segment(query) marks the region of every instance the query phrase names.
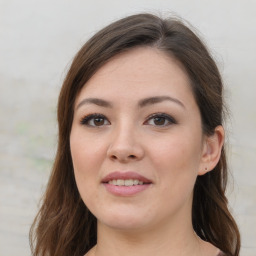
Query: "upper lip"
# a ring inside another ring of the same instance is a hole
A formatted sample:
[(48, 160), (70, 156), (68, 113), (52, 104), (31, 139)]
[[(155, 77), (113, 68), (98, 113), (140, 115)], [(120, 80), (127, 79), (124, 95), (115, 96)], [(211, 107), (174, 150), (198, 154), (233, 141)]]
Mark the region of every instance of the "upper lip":
[(115, 171), (117, 172), (113, 172), (107, 175), (102, 179), (102, 183), (107, 183), (112, 180), (116, 180), (121, 179), (126, 180), (130, 179), (142, 181), (144, 183), (152, 183), (152, 181), (145, 177), (135, 172), (127, 171), (129, 172), (125, 172)]

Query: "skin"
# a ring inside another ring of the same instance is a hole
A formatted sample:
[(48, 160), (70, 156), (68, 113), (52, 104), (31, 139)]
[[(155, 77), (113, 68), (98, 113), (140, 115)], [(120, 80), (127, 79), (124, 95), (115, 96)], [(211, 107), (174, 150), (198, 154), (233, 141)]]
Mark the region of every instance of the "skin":
[[(188, 76), (179, 62), (156, 49), (147, 47), (133, 49), (115, 57), (98, 70), (82, 89), (75, 102), (74, 118), (70, 138), (70, 143), (76, 181), (79, 191), (84, 202), (91, 212), (98, 218), (98, 238), (97, 245), (86, 255), (204, 255), (215, 256), (218, 252), (217, 248), (199, 239), (195, 234), (192, 227), (191, 214), (193, 189), (197, 176), (212, 170), (218, 162), (224, 138), (223, 128), (219, 125), (211, 137), (207, 137), (202, 133), (200, 113), (192, 93)], [(119, 196), (111, 194), (101, 182), (104, 177), (113, 171), (133, 171), (151, 180), (152, 184), (143, 191), (131, 196)], [(150, 101), (142, 106), (138, 106), (141, 100), (158, 96), (167, 96), (171, 98), (155, 102)], [(109, 102), (110, 106), (100, 106), (94, 102), (88, 102), (88, 98), (95, 98)], [(95, 113), (103, 115), (99, 120), (92, 119), (81, 122), (84, 117)], [(171, 121), (162, 117), (155, 119), (151, 114), (162, 113), (171, 117)]]

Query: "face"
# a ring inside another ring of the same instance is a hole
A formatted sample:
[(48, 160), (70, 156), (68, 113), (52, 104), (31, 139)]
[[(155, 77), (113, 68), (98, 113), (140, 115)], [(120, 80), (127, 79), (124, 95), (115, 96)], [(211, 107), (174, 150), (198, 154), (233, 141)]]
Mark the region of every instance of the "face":
[(191, 209), (193, 188), (198, 173), (203, 167), (202, 159), (204, 144), (199, 110), (192, 93), (188, 77), (180, 64), (175, 60), (158, 50), (150, 48), (138, 48), (117, 56), (112, 59), (100, 69), (96, 73), (85, 85), (76, 99), (74, 110), (74, 116), (70, 138), (71, 152), (77, 186), (84, 203), (95, 216), (100, 224), (113, 228), (124, 229), (149, 228), (162, 223), (181, 222), (191, 217)]

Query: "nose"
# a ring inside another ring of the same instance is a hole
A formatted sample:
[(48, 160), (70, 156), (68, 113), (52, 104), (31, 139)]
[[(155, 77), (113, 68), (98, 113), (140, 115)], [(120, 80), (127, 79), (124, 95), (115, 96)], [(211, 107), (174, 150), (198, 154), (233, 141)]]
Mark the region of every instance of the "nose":
[(113, 161), (118, 161), (124, 163), (141, 160), (144, 156), (144, 151), (142, 143), (140, 141), (140, 136), (134, 127), (132, 128), (124, 127), (126, 128), (120, 128), (115, 130), (112, 135), (109, 147), (107, 151), (107, 156)]

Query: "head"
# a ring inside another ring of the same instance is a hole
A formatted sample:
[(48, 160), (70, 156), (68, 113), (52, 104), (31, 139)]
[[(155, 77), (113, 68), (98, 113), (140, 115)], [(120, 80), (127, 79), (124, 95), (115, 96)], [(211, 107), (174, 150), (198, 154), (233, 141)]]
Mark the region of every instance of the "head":
[[(45, 215), (47, 215), (46, 205), (48, 201), (48, 208), (57, 215), (61, 212), (69, 219), (67, 227), (71, 228), (73, 239), (70, 243), (69, 248), (75, 248), (76, 244), (80, 244), (80, 250), (86, 251), (96, 242), (96, 220), (84, 204), (78, 191), (75, 179), (73, 163), (71, 155), (70, 138), (76, 103), (81, 92), (100, 69), (114, 59), (139, 49), (151, 49), (160, 53), (176, 63), (184, 73), (199, 114), (202, 137), (209, 138), (217, 133), (223, 135), (222, 130), (224, 107), (222, 92), (223, 88), (221, 77), (217, 67), (205, 46), (195, 33), (180, 21), (175, 19), (163, 19), (150, 14), (141, 14), (128, 17), (113, 23), (95, 34), (80, 50), (75, 57), (62, 87), (58, 104), (58, 113), (59, 135), (58, 149), (54, 167), (45, 198)], [(224, 146), (222, 146), (222, 139), (220, 150), (211, 164), (198, 171), (193, 191), (192, 210), (192, 221), (195, 232), (203, 239), (210, 242), (231, 255), (238, 255), (239, 249), (239, 234), (235, 223), (227, 208), (227, 201), (225, 194), (227, 179), (227, 170)], [(78, 240), (82, 233), (87, 233), (87, 241)], [(53, 206), (54, 200), (60, 203)], [(43, 216), (43, 205), (41, 215)]]

